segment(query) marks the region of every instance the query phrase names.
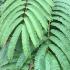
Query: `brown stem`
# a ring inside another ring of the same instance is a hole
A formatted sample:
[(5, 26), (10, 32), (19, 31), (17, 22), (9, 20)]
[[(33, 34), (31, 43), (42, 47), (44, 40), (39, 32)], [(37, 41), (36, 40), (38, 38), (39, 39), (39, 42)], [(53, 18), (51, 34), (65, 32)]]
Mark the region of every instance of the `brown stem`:
[(26, 0), (25, 8), (24, 11), (24, 15), (27, 9), (28, 1), (29, 0)]
[(51, 25), (49, 20), (48, 27), (48, 40), (50, 37), (50, 25)]

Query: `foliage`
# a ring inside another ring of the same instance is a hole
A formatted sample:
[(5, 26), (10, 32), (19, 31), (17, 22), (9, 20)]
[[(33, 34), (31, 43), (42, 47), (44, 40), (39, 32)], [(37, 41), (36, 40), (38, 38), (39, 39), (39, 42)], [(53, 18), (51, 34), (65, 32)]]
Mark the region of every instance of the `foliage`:
[(70, 0), (7, 0), (2, 4), (1, 4), (0, 8), (1, 13), (0, 20), (0, 70), (70, 70)]

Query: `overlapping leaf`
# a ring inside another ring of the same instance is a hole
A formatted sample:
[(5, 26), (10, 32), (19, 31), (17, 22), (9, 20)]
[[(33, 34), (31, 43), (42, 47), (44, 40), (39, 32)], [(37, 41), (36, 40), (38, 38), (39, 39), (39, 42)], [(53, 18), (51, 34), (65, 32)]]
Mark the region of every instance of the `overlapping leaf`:
[[(42, 48), (42, 50), (41, 50), (38, 51), (42, 51), (42, 52), (40, 52), (36, 53), (40, 55), (36, 55), (37, 58), (36, 59), (37, 62), (35, 62), (35, 70), (37, 70), (36, 67), (40, 70), (69, 70), (70, 68), (70, 11), (69, 13), (70, 9), (70, 1), (68, 0), (54, 0), (55, 6), (54, 5), (52, 15), (53, 21), (51, 23), (50, 36), (49, 40), (51, 41), (47, 44), (48, 46), (48, 51), (45, 52), (45, 49), (43, 52), (43, 47)], [(46, 53), (46, 55), (44, 54), (44, 56), (40, 56), (42, 53)], [(37, 60), (41, 58), (44, 58), (42, 60), (38, 61)], [(44, 67), (46, 69), (41, 69)], [(41, 61), (45, 60), (44, 61), (44, 62)]]
[[(1, 13), (2, 15), (0, 19), (0, 47), (4, 49), (0, 52), (1, 59), (0, 64), (0, 69), (3, 70), (8, 70), (6, 69), (13, 70), (69, 70), (70, 68), (70, 1), (68, 0), (6, 0), (6, 1), (1, 7)], [(31, 60), (34, 62), (33, 66), (32, 68)], [(3, 48), (6, 44), (7, 48)], [(53, 3), (54, 1), (54, 5)], [(53, 10), (52, 8), (53, 6)], [(7, 56), (4, 56), (5, 55)]]

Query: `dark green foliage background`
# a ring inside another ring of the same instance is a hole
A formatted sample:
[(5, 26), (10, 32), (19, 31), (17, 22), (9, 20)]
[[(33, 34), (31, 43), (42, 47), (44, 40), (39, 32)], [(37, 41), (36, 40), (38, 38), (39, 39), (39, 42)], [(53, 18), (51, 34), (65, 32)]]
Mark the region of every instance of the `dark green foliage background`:
[(70, 70), (70, 0), (0, 0), (0, 70)]

